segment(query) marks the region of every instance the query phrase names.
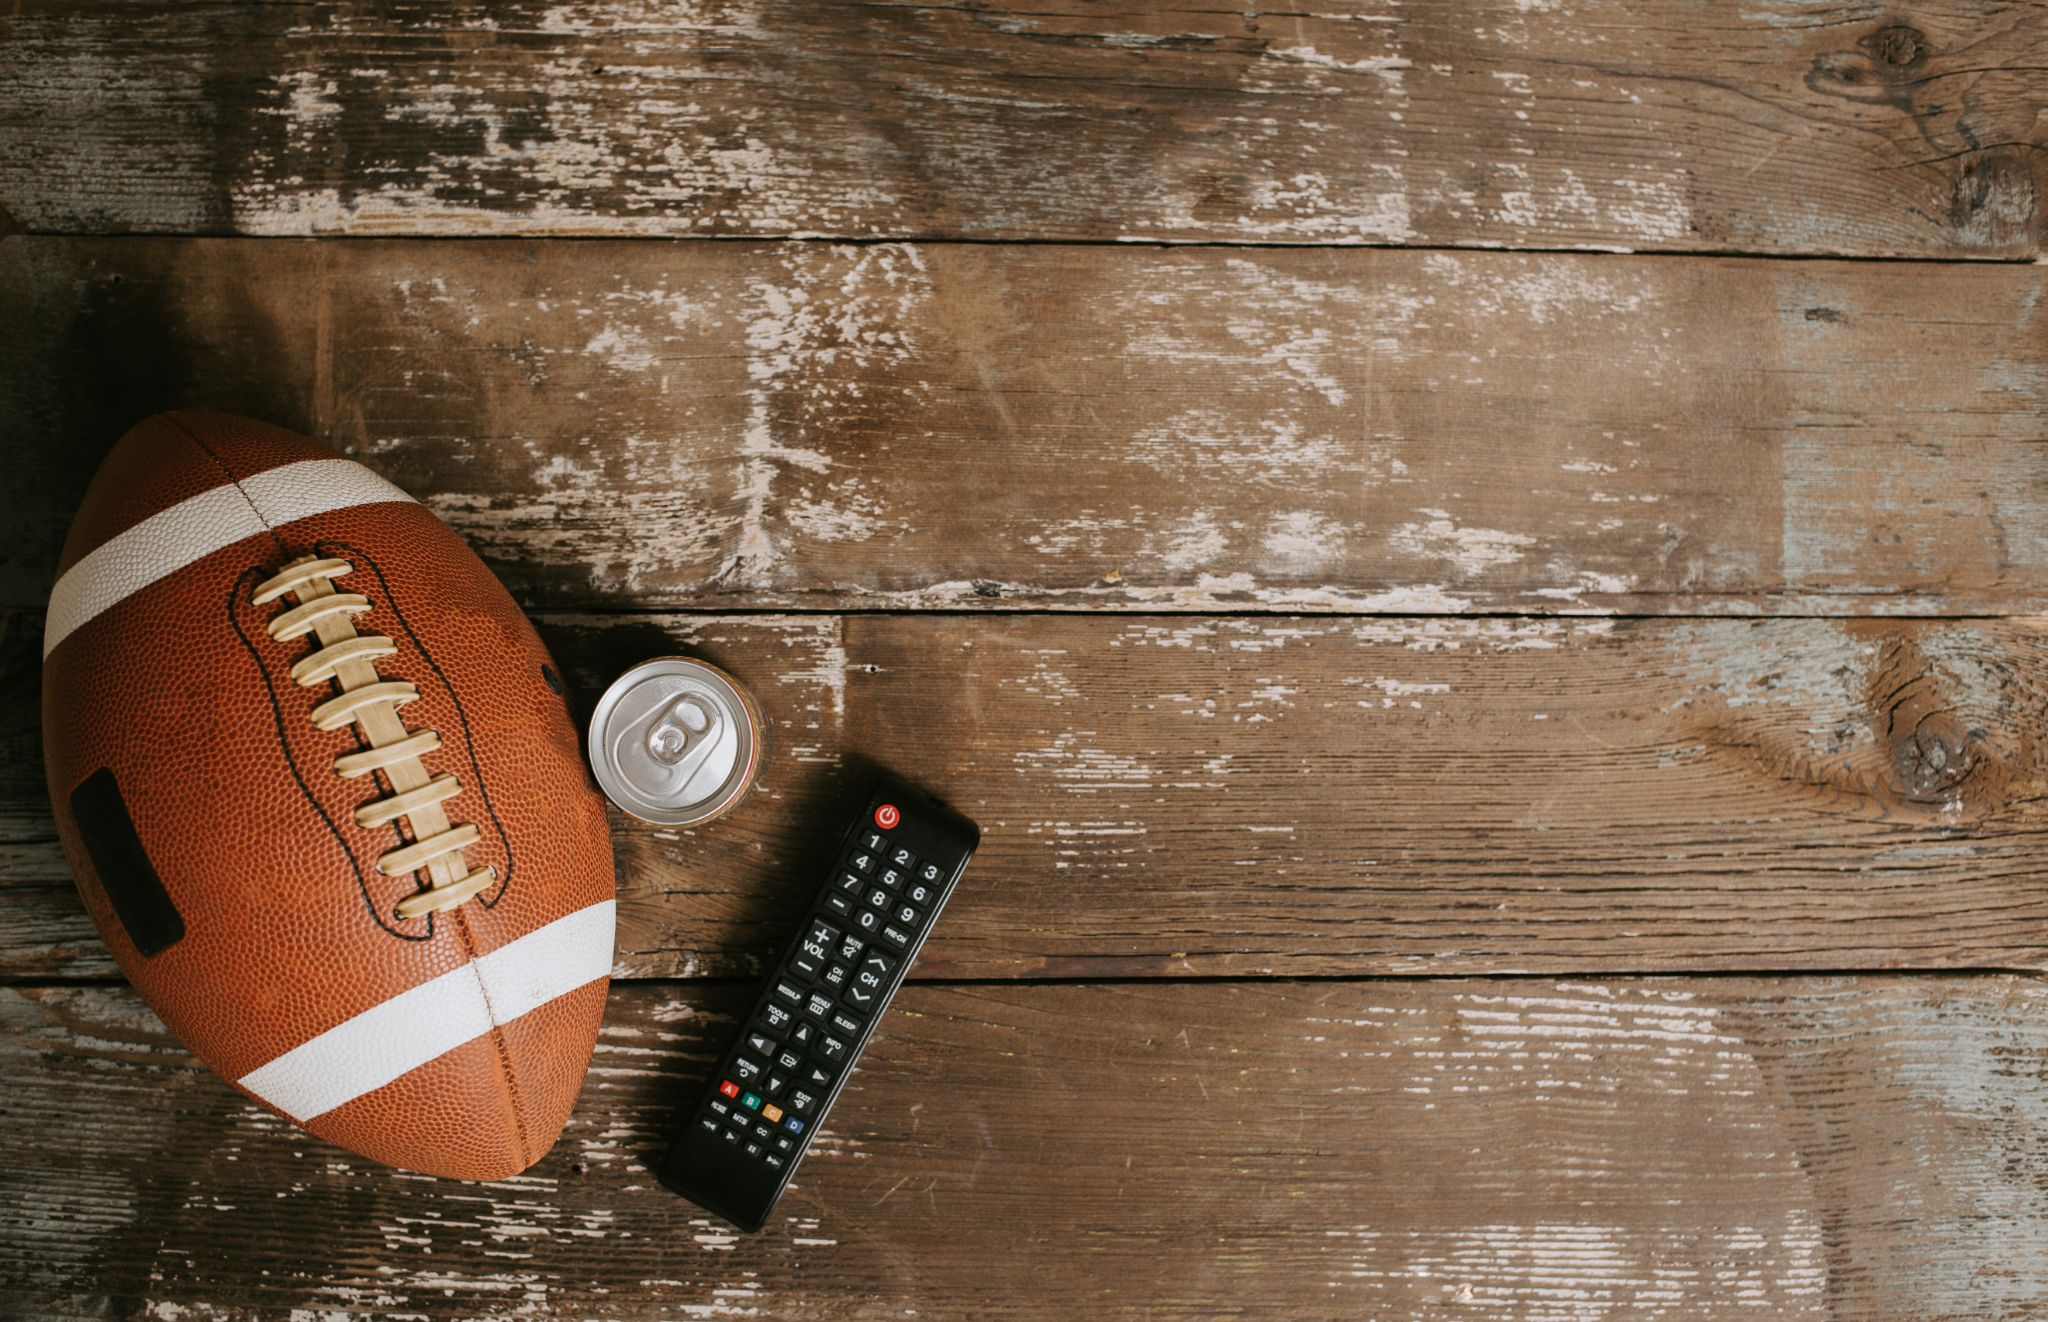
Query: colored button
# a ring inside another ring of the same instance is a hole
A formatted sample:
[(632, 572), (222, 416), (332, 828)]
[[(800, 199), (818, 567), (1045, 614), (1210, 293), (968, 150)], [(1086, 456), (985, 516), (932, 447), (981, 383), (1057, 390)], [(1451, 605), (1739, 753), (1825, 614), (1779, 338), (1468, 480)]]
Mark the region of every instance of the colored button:
[(894, 829), (901, 822), (901, 812), (892, 804), (885, 803), (877, 807), (874, 814), (874, 819), (877, 826), (884, 830)]
[(750, 1110), (759, 1110), (763, 1104), (763, 1100), (758, 1094), (747, 1092), (740, 1097), (741, 1104)]
[(737, 1084), (729, 1080), (720, 1082), (718, 1091), (727, 1098), (735, 1098), (739, 1096), (741, 1090)]
[(762, 1109), (762, 1114), (770, 1123), (782, 1120), (784, 1112), (778, 1106), (771, 1103), (765, 1105)]
[(805, 1121), (793, 1115), (785, 1117), (782, 1122), (791, 1134), (801, 1134), (805, 1128)]

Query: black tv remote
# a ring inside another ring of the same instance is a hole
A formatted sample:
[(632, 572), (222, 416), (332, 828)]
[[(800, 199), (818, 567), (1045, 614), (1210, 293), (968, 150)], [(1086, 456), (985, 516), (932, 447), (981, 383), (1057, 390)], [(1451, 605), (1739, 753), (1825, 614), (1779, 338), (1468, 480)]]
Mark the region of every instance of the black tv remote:
[(770, 975), (736, 1040), (717, 1062), (683, 1131), (656, 1172), (663, 1184), (749, 1233), (760, 1228), (779, 1198), (921, 947), (979, 841), (978, 826), (905, 782), (884, 777), (843, 837), (821, 892)]

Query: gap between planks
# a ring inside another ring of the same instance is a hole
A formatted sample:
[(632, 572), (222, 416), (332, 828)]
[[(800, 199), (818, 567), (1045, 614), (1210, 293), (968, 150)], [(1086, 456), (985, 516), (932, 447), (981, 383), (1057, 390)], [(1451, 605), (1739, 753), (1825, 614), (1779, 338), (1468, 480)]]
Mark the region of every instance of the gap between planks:
[(358, 233), (308, 235), (244, 233), (228, 229), (207, 228), (169, 232), (150, 230), (91, 230), (0, 225), (0, 242), (13, 236), (113, 244), (143, 240), (207, 240), (257, 243), (342, 245), (417, 242), (457, 245), (524, 244), (575, 245), (592, 244), (815, 246), (829, 248), (882, 248), (912, 244), (920, 248), (1107, 249), (1133, 252), (1392, 251), (1426, 256), (1495, 253), (1535, 257), (1549, 256), (1764, 261), (1791, 265), (1845, 263), (1900, 267), (2048, 266), (2048, 255), (2002, 254), (1940, 256), (1923, 254), (1842, 254), (1706, 248), (1638, 248), (1616, 245), (1529, 245), (1205, 239), (1096, 239), (1065, 237), (982, 238), (908, 232), (879, 235), (812, 233), (782, 235), (722, 234), (606, 234), (452, 233), (409, 235)]

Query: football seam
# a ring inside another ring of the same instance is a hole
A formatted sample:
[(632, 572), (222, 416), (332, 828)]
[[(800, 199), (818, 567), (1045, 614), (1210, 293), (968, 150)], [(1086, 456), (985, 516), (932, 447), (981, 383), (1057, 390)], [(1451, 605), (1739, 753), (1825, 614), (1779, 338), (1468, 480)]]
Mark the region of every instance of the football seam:
[(512, 1116), (522, 1169), (536, 1160), (528, 1133), (523, 1101), (500, 1016), (486, 980), (477, 964), (478, 956), (473, 935), (460, 913), (456, 911), (454, 925), (470, 957), (467, 966), (476, 982), (492, 1026), (490, 1034), (499, 1065), (508, 1107)]
[(185, 425), (179, 413), (169, 413), (164, 415), (166, 421), (189, 440), (219, 471), (228, 484), (232, 486), (270, 537), (280, 554), (287, 550), (284, 540), (261, 509), (250, 496), (237, 475), (193, 430)]

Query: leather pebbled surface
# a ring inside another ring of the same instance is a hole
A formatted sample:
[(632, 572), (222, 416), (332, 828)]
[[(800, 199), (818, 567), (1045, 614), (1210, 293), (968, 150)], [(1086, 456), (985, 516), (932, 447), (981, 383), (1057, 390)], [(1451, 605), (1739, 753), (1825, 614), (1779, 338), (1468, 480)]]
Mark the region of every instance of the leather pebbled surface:
[[(177, 1036), (213, 1069), (231, 1080), (349, 1017), (615, 892), (609, 829), (564, 702), (541, 676), (549, 655), (510, 596), (453, 532), (419, 505), (391, 502), (320, 514), (244, 540), (178, 570), (98, 616), (61, 643), (44, 669), (46, 765), (61, 834), (87, 908), (129, 978)], [(317, 732), (307, 715), (333, 689), (292, 684), (288, 668), (315, 646), (310, 637), (279, 645), (262, 627), (284, 604), (249, 606), (250, 584), (304, 553), (338, 553), (357, 565), (336, 587), (372, 600), (357, 629), (390, 635), (401, 649), (378, 672), (415, 683), (422, 696), (400, 710), (408, 728), (436, 728), (444, 743), (425, 763), (459, 778), (463, 792), (446, 804), (452, 821), (477, 823), (484, 836), (465, 856), (500, 870), (486, 894), (437, 916), (399, 921), (390, 907), (421, 883), (376, 872), (375, 857), (401, 840), (395, 824), (367, 832), (353, 823), (353, 808), (382, 789), (332, 774), (333, 757), (358, 745), (355, 730)], [(602, 979), (308, 1123), (307, 1130), (383, 1162), (436, 1174), (492, 1180), (526, 1168), (551, 1146), (573, 1107), (603, 1013)], [(116, 446), (77, 515), (64, 563), (153, 513), (224, 480), (332, 452), (275, 427), (219, 415), (174, 415), (141, 423)], [(184, 940), (150, 959), (138, 954), (113, 915), (66, 809), (72, 788), (101, 765), (112, 767), (142, 840), (188, 926)]]

